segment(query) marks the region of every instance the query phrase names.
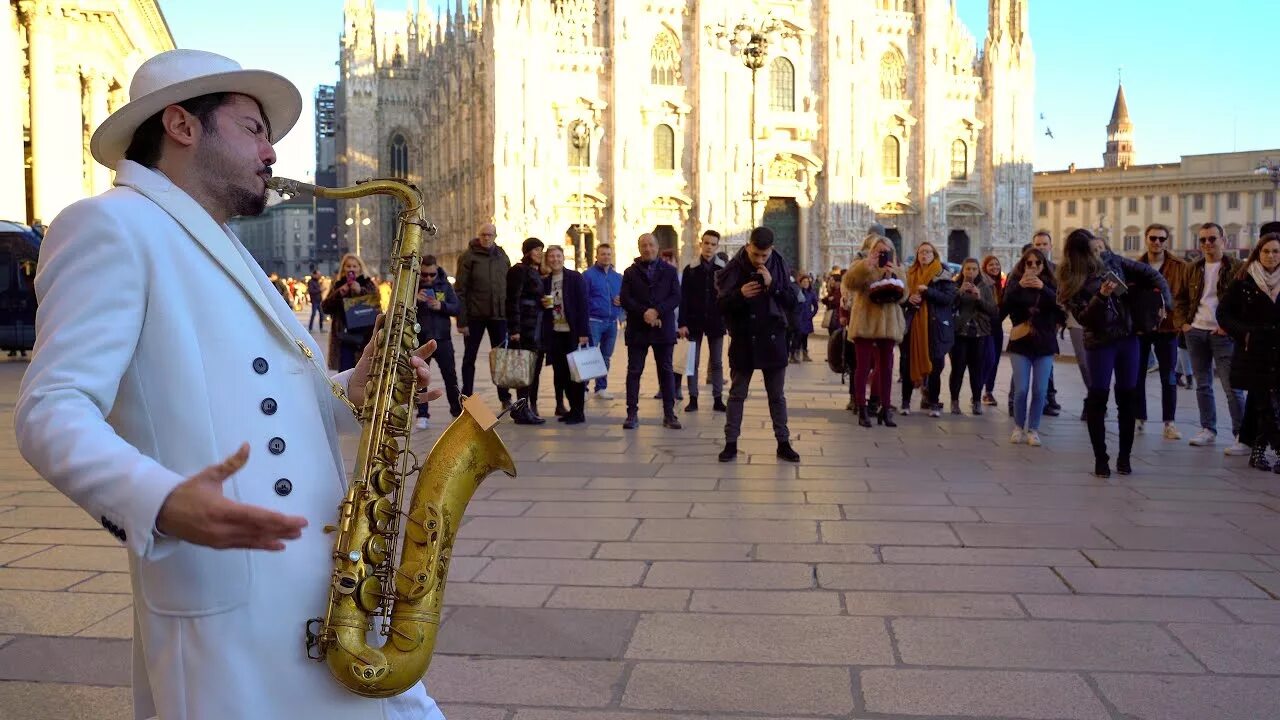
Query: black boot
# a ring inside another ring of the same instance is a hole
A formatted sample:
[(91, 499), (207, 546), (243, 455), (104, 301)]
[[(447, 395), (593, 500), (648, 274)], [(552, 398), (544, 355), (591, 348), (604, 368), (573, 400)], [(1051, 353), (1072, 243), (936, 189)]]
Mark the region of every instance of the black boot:
[(713, 404), (713, 411), (718, 412), (726, 412), (727, 408), (721, 396), (715, 396)]
[(873, 416), (879, 413), (880, 407), (880, 398), (872, 396), (868, 401), (867, 406), (868, 413)]
[(868, 409), (866, 405), (861, 405), (857, 407), (858, 424), (862, 427), (870, 428), (872, 424), (868, 413)]
[(789, 441), (780, 441), (777, 446), (776, 456), (780, 459), (795, 463), (800, 462), (800, 456), (792, 447)]
[(1116, 465), (1117, 472), (1122, 475), (1132, 475), (1130, 457), (1135, 435), (1137, 402), (1137, 390), (1117, 391), (1119, 449)]
[(732, 442), (726, 442), (724, 449), (719, 454), (717, 459), (721, 462), (728, 462), (733, 460), (736, 458), (738, 450), (736, 441)]
[(685, 412), (694, 412), (698, 410), (698, 403), (697, 398), (691, 396), (685, 408)]
[(1086, 422), (1095, 460), (1095, 476), (1102, 478), (1110, 478), (1109, 458), (1106, 445), (1105, 412), (1110, 394), (1108, 389), (1101, 390), (1089, 390), (1086, 399)]
[(877, 415), (877, 420), (878, 424), (888, 427), (897, 427), (897, 425), (893, 418), (893, 412), (891, 406), (881, 406), (880, 411)]
[(1249, 467), (1264, 471), (1272, 470), (1272, 466), (1267, 459), (1266, 454), (1267, 443), (1259, 441), (1252, 446), (1252, 450), (1250, 458), (1248, 462)]

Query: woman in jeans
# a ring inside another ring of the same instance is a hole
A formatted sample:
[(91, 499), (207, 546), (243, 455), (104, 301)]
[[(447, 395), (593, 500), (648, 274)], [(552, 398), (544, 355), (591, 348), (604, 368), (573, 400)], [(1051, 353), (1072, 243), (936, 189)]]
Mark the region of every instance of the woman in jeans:
[[(983, 405), (994, 406), (998, 404), (994, 397), (994, 386), (1000, 360), (1004, 346), (1003, 314), (998, 311), (992, 317), (991, 332), (987, 340), (987, 353), (983, 369), (983, 387), (985, 391), (982, 399)], [(1002, 307), (1004, 298), (1005, 287), (1000, 260), (993, 255), (987, 255), (982, 262), (983, 276), (991, 282), (997, 307)]]
[(586, 383), (573, 382), (567, 356), (579, 347), (587, 346), (590, 336), (587, 289), (581, 273), (564, 268), (564, 253), (562, 247), (553, 245), (546, 249), (543, 259), (550, 273), (543, 279), (543, 298), (550, 298), (550, 306), (542, 316), (542, 331), (543, 345), (553, 369), (553, 380), (557, 396), (566, 396), (568, 403), (567, 412), (560, 414), (558, 420), (569, 426), (585, 422), (584, 412)]
[(1127, 288), (1128, 278), (1141, 279), (1145, 285), (1161, 289), (1166, 313), (1171, 307), (1170, 291), (1164, 277), (1153, 267), (1110, 253), (1103, 242), (1084, 229), (1076, 229), (1066, 239), (1063, 262), (1058, 267), (1059, 301), (1082, 327), (1085, 357), (1089, 370), (1088, 393), (1086, 399), (1086, 420), (1095, 460), (1094, 476), (1102, 478), (1111, 477), (1106, 443), (1105, 414), (1114, 375), (1119, 422), (1119, 446), (1116, 469), (1122, 475), (1132, 474), (1130, 458), (1136, 423), (1136, 390), (1140, 372), (1146, 370), (1138, 367), (1139, 346), (1127, 300), (1123, 295)]
[(968, 258), (963, 262), (961, 272), (954, 280), (958, 286), (954, 308), (955, 341), (950, 352), (951, 370), (949, 381), (951, 415), (961, 415), (959, 397), (967, 369), (971, 394), (972, 415), (982, 415), (981, 392), (993, 316), (998, 312), (993, 285), (985, 276), (976, 258)]
[(1009, 277), (1004, 296), (1003, 313), (1009, 317), (1014, 329), (1008, 347), (1012, 368), (1014, 389), (1013, 396), (1015, 427), (1009, 441), (1014, 444), (1026, 443), (1035, 447), (1042, 445), (1038, 430), (1046, 401), (1048, 384), (1055, 356), (1058, 352), (1057, 332), (1061, 319), (1061, 310), (1057, 303), (1057, 285), (1043, 252), (1030, 247), (1025, 251)]
[(902, 414), (908, 414), (913, 388), (922, 387), (922, 407), (928, 410), (931, 417), (941, 417), (940, 395), (942, 370), (948, 353), (954, 341), (953, 310), (956, 294), (956, 286), (932, 243), (924, 242), (917, 246), (915, 260), (906, 272), (908, 300), (905, 309), (907, 333), (902, 345), (900, 372), (902, 387)]
[[(891, 398), (893, 348), (905, 335), (905, 320), (901, 302), (907, 295), (901, 267), (894, 262), (892, 242), (881, 236), (871, 247), (865, 259), (856, 261), (845, 275), (842, 284), (844, 297), (851, 303), (847, 335), (854, 348), (857, 360), (851, 384), (860, 426), (871, 427), (870, 415), (867, 403), (867, 385), (873, 371), (877, 389), (873, 394), (882, 399)], [(879, 424), (896, 427), (888, 401), (881, 403), (877, 415)]]
[(1273, 466), (1266, 459), (1266, 449), (1268, 445), (1280, 453), (1280, 376), (1275, 369), (1280, 366), (1280, 233), (1270, 233), (1262, 236), (1237, 276), (1237, 280), (1230, 285), (1217, 311), (1218, 324), (1235, 339), (1230, 378), (1233, 388), (1246, 390), (1257, 419), (1257, 429), (1253, 439), (1242, 437), (1241, 441), (1251, 444), (1253, 450), (1248, 465), (1259, 470), (1273, 469), (1280, 474), (1280, 461)]

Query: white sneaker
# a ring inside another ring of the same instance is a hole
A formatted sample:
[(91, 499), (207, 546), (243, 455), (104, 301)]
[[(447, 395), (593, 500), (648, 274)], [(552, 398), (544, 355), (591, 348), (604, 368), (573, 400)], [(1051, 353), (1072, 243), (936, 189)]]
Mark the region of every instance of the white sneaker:
[(1145, 428), (1145, 420), (1138, 419), (1140, 420), (1136, 420), (1135, 427), (1135, 433), (1143, 433)]
[(1216, 433), (1202, 427), (1191, 440), (1189, 444), (1192, 446), (1205, 446), (1214, 444), (1216, 441)]
[(1039, 447), (1042, 445), (1040, 437), (1036, 430), (1028, 430), (1026, 433), (1026, 441), (1029, 446), (1035, 447)]
[(1022, 444), (1026, 438), (1026, 436), (1021, 428), (1015, 428), (1011, 434), (1010, 439), (1010, 444)]
[(1252, 450), (1250, 446), (1239, 441), (1238, 436), (1234, 443), (1224, 449), (1224, 454), (1230, 456), (1247, 456), (1251, 454)]
[(1175, 424), (1171, 422), (1164, 423), (1163, 438), (1167, 440), (1177, 441), (1182, 439), (1182, 435), (1175, 425)]
[(428, 428), (428, 419), (424, 417), (420, 417), (416, 419), (415, 428), (418, 430), (424, 430)]
[(616, 397), (612, 393), (606, 390), (599, 390), (594, 393), (595, 397), (602, 400), (612, 400)]

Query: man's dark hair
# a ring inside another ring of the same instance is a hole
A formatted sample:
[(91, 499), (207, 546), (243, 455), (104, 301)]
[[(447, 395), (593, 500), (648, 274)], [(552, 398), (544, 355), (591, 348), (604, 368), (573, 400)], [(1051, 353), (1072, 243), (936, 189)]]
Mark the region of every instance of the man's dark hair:
[(1030, 249), (1034, 247), (1032, 243), (1028, 243), (1023, 245), (1021, 249), (1021, 253), (1024, 254)]
[(600, 243), (595, 246), (596, 251), (603, 249), (612, 249), (612, 245), (608, 243)]
[[(139, 124), (125, 153), (125, 158), (153, 169), (159, 161), (165, 132), (162, 122), (163, 109)], [(199, 96), (173, 104), (177, 105), (196, 117), (207, 134), (216, 135), (217, 131), (216, 123), (212, 121), (214, 112), (229, 101), (235, 93), (219, 92)], [(259, 101), (258, 106), (261, 113), (268, 137), (272, 137), (270, 122)]]
[(1032, 239), (1034, 240), (1035, 237), (1042, 235), (1049, 238), (1050, 242), (1054, 242), (1051, 233), (1046, 230), (1042, 229), (1033, 233)]
[(1215, 229), (1219, 238), (1222, 239), (1226, 237), (1222, 226), (1214, 222), (1206, 222), (1201, 225), (1199, 229), (1204, 230)]
[(1275, 233), (1280, 233), (1280, 221), (1270, 221), (1263, 224), (1260, 229), (1259, 234), (1260, 237)]
[(760, 250), (765, 250), (773, 247), (775, 240), (774, 232), (768, 227), (761, 226), (753, 229), (750, 234), (749, 241), (751, 245)]
[(716, 230), (708, 229), (703, 232), (701, 236), (705, 236), (709, 235), (715, 237), (719, 241), (722, 237), (720, 233)]
[(429, 254), (422, 257), (420, 264), (421, 268), (422, 267), (437, 265), (437, 258), (433, 255)]

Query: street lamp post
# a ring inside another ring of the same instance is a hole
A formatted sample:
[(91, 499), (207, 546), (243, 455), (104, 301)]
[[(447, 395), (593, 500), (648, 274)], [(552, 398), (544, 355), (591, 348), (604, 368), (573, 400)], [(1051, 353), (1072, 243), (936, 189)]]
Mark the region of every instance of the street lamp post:
[[(583, 185), (583, 177), (590, 162), (579, 168), (578, 179), (578, 199), (579, 211), (578, 236), (575, 251), (575, 263), (579, 269), (591, 260), (584, 258), (586, 249), (585, 234), (586, 230), (585, 215), (585, 199)], [(579, 119), (570, 126), (571, 142), (580, 157), (584, 148), (589, 148), (592, 131), (592, 127), (587, 121)]]
[(1267, 176), (1273, 185), (1273, 197), (1272, 201), (1273, 213), (1273, 221), (1277, 220), (1277, 206), (1280, 206), (1280, 188), (1280, 160), (1275, 160), (1267, 158), (1261, 161), (1258, 167), (1254, 171), (1254, 175)]
[(354, 226), (356, 235), (355, 254), (363, 259), (361, 255), (361, 226), (368, 226), (371, 222), (368, 211), (362, 208), (357, 199), (354, 214), (347, 217), (344, 223), (349, 227)]
[(769, 51), (770, 37), (790, 33), (774, 16), (768, 15), (760, 23), (752, 25), (744, 18), (732, 28), (723, 25), (718, 28), (719, 34), (730, 36), (730, 48), (732, 53), (741, 55), (744, 66), (751, 71), (751, 86), (749, 119), (750, 127), (750, 191), (747, 195), (750, 204), (751, 222), (752, 228), (756, 226), (756, 205), (761, 198), (757, 188), (757, 135), (756, 131), (757, 117), (757, 87), (758, 71), (763, 68)]

